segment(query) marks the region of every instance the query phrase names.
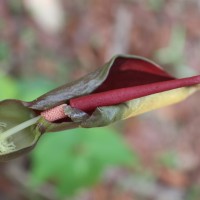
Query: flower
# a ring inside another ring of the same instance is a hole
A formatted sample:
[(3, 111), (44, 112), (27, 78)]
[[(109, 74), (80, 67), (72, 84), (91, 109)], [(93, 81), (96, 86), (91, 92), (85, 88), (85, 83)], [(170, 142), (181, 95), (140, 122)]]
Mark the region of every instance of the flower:
[(11, 158), (21, 154), (32, 149), (40, 137), (44, 133), (58, 131), (79, 127), (87, 128), (105, 126), (119, 120), (122, 120), (155, 109), (172, 104), (176, 103), (186, 98), (199, 89), (200, 80), (200, 76), (196, 76), (178, 79), (173, 77), (153, 62), (141, 57), (126, 55), (117, 55), (102, 67), (78, 80), (55, 89), (45, 94), (31, 102), (25, 102), (17, 100), (5, 100), (0, 102), (0, 116), (1, 120), (0, 125), (3, 124), (6, 131), (0, 134), (0, 158)]

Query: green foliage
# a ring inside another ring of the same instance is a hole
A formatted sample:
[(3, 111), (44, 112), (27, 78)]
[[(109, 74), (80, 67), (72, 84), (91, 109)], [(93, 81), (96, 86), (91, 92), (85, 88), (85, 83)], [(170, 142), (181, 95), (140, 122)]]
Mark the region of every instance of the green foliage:
[(8, 44), (4, 42), (0, 42), (0, 61), (8, 59), (10, 56), (10, 48)]
[(15, 80), (12, 76), (7, 75), (0, 71), (0, 90), (4, 92), (0, 93), (0, 100), (12, 98), (17, 98), (22, 99), (25, 101), (30, 101), (36, 98), (46, 92), (56, 87), (54, 83), (47, 79), (41, 77), (37, 77), (29, 79), (25, 79), (25, 78), (19, 80)]
[(151, 9), (156, 11), (160, 11), (164, 5), (165, 1), (164, 3), (164, 0), (148, 0), (148, 4)]
[(1, 99), (12, 98), (17, 97), (18, 93), (18, 88), (17, 84), (15, 80), (8, 76), (2, 75), (0, 72), (0, 91), (4, 91), (0, 93), (0, 101)]
[(178, 159), (178, 154), (177, 156), (176, 152), (170, 151), (168, 151), (163, 153), (159, 156), (158, 161), (159, 163), (164, 166), (168, 168), (176, 168), (178, 165), (177, 161)]
[[(23, 79), (18, 82), (19, 88), (19, 98), (23, 99), (25, 101), (31, 101), (41, 95), (54, 88), (55, 87), (55, 83), (51, 82), (51, 81), (41, 77), (34, 77), (36, 78)], [(27, 92), (24, 92), (25, 91)]]
[(11, 11), (15, 14), (20, 14), (22, 11), (23, 10), (22, 1), (16, 1), (8, 0), (9, 7)]
[(159, 61), (160, 62), (164, 64), (172, 64), (177, 65), (183, 62), (184, 60), (184, 54), (185, 38), (185, 31), (182, 27), (176, 26), (178, 27), (174, 27), (173, 32), (172, 30), (171, 38), (170, 42), (168, 46), (159, 50), (156, 54), (156, 57)]
[(122, 140), (122, 137), (109, 128), (94, 128), (92, 129), (76, 129), (65, 132), (48, 134), (43, 137), (34, 151), (32, 157), (33, 164), (32, 169), (32, 185), (38, 186), (48, 180), (53, 180), (57, 184), (57, 188), (60, 194), (73, 195), (77, 190), (91, 185), (98, 181), (104, 169), (109, 166), (123, 165), (128, 166), (138, 165), (139, 163), (137, 156), (126, 146)]
[(188, 200), (199, 200), (200, 194), (200, 185), (196, 186), (198, 185), (194, 186), (188, 190), (188, 192), (185, 199)]

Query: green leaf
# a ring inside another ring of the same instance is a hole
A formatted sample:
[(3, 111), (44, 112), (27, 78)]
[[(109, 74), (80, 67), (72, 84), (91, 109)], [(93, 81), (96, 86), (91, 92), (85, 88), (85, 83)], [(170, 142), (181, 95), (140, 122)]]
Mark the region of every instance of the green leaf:
[(13, 80), (15, 79), (13, 79), (8, 76), (2, 75), (0, 72), (0, 91), (4, 91), (0, 93), (0, 99), (13, 98), (17, 97), (18, 93), (18, 88), (17, 83)]
[(156, 54), (156, 57), (161, 63), (166, 64), (180, 64), (184, 59), (183, 52), (185, 45), (185, 31), (182, 27), (176, 26), (178, 27), (174, 27), (174, 29), (173, 29), (170, 42), (168, 46), (159, 50)]
[[(50, 90), (55, 87), (55, 83), (51, 82), (53, 81), (48, 80), (43, 77), (37, 77), (33, 78), (27, 78), (20, 80), (18, 84), (19, 84), (19, 96), (23, 98), (24, 101), (29, 101), (36, 98), (46, 92)], [(24, 92), (25, 91), (27, 92)]]
[(200, 192), (200, 185), (199, 184), (197, 185), (193, 185), (190, 189), (189, 187), (188, 191), (186, 195), (186, 198), (184, 199), (189, 200), (199, 200)]
[(158, 160), (160, 164), (161, 164), (166, 167), (171, 168), (177, 168), (178, 164), (177, 159), (178, 161), (178, 156), (176, 152), (172, 151), (169, 151), (165, 152), (160, 155), (159, 156)]
[(33, 186), (38, 186), (48, 180), (54, 180), (57, 186), (59, 193), (65, 195), (72, 195), (81, 188), (87, 187), (93, 184), (99, 180), (104, 170), (109, 166), (129, 166), (138, 165), (138, 158), (126, 145), (123, 141), (121, 136), (117, 134), (112, 130), (108, 128), (95, 128), (91, 129), (78, 129), (65, 132), (51, 134), (47, 134), (42, 137), (32, 155), (32, 166), (31, 181)]
[(0, 45), (0, 61), (2, 61), (8, 59), (10, 56), (10, 48), (8, 44), (9, 43), (3, 42), (1, 42)]

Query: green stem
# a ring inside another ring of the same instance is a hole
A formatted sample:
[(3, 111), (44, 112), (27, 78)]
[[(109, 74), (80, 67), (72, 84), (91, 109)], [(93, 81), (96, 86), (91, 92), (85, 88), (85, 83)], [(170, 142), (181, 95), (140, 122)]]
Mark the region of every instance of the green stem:
[(0, 134), (0, 139), (4, 139), (3, 140), (8, 138), (9, 137), (10, 137), (15, 134), (24, 129), (34, 124), (38, 121), (41, 116), (40, 116), (33, 118), (22, 123), (4, 132)]

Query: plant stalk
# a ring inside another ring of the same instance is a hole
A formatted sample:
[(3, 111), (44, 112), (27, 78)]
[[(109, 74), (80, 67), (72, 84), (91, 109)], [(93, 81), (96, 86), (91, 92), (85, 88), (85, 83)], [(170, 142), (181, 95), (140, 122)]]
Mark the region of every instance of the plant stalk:
[(9, 137), (10, 137), (15, 134), (24, 129), (34, 124), (38, 121), (41, 116), (36, 116), (38, 117), (33, 118), (22, 123), (4, 132), (0, 134), (0, 139), (4, 140), (8, 138)]

